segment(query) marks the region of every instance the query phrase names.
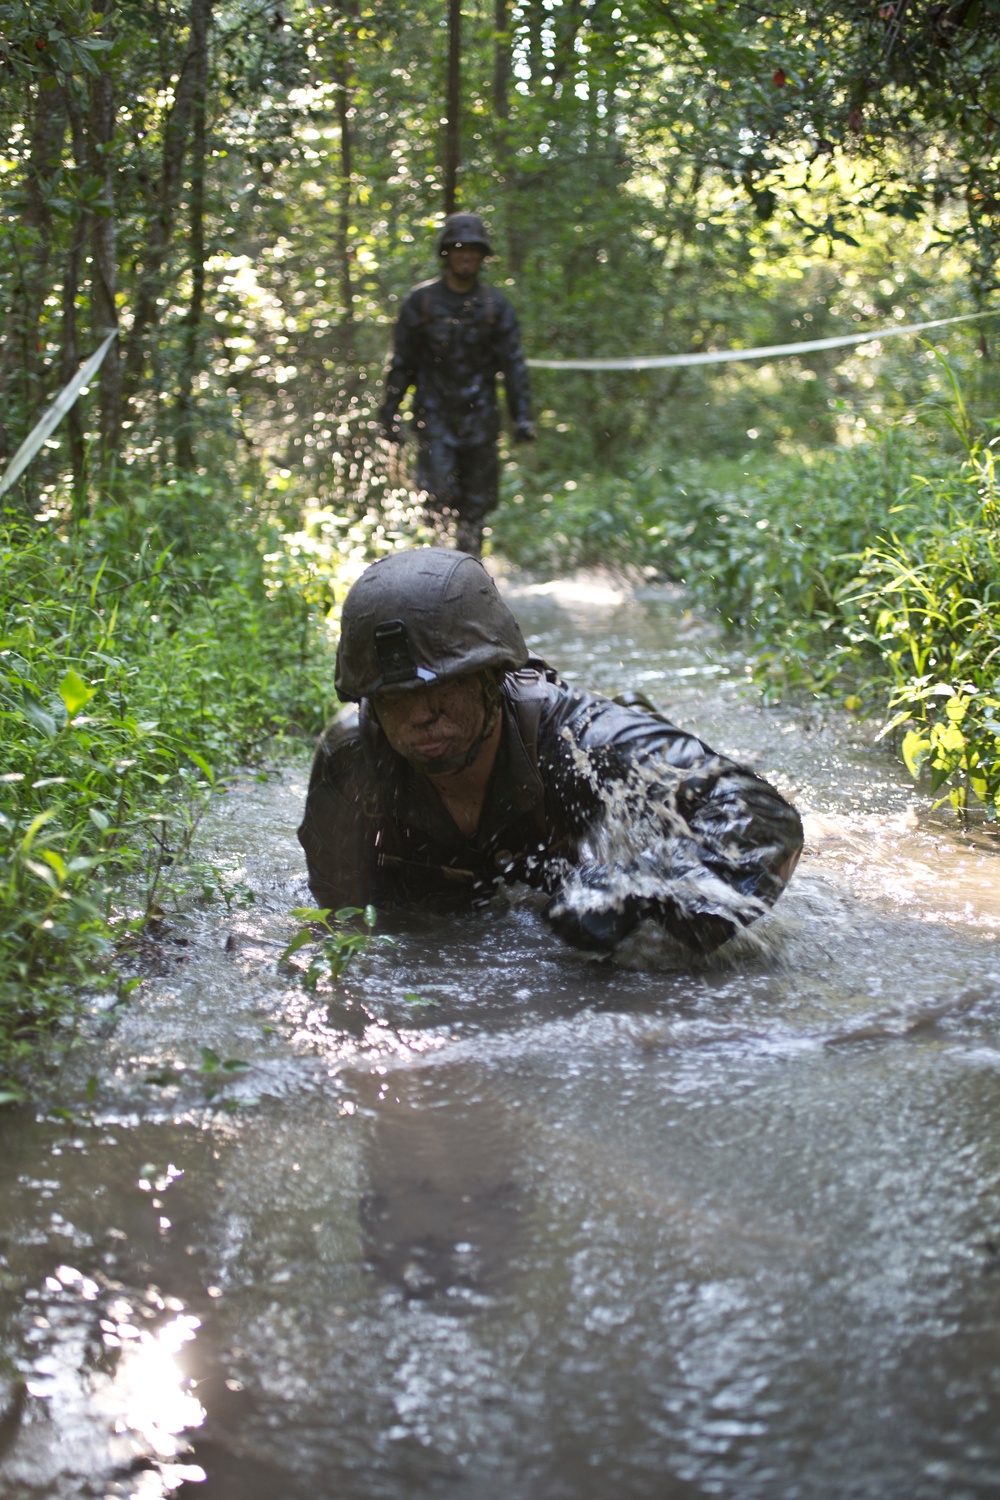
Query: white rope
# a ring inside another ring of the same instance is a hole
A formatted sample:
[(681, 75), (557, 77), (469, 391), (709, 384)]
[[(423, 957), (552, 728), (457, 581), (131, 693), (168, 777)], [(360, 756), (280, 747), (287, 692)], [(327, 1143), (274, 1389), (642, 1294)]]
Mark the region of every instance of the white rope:
[(0, 495), (6, 492), (18, 479), (46, 440), (73, 405), (84, 386), (88, 384), (97, 372), (116, 334), (116, 330), (109, 333), (100, 346), (80, 368), (68, 383), (50, 404), (39, 421), (14, 455), (0, 481)]
[(968, 314), (903, 326), (894, 326), (871, 332), (850, 334), (802, 342), (745, 349), (730, 349), (688, 354), (625, 358), (555, 360), (532, 358), (525, 361), (532, 368), (575, 370), (642, 370), (704, 365), (811, 352), (865, 343), (940, 327), (999, 314), (1000, 308), (989, 312)]

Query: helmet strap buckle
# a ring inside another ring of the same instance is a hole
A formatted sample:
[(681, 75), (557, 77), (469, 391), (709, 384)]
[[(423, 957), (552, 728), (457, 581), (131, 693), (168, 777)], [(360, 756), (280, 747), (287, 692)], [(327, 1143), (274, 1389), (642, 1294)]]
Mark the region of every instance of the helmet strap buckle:
[(438, 674), (415, 664), (405, 623), (400, 619), (378, 623), (374, 628), (373, 634), (375, 651), (379, 666), (381, 685), (391, 685), (415, 680), (427, 683), (435, 681)]

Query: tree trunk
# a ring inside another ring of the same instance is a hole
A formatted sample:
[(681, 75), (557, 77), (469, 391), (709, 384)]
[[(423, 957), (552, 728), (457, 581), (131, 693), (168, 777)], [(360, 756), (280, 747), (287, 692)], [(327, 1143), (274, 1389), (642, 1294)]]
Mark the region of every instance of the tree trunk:
[(351, 85), (353, 66), (349, 48), (351, 22), (357, 19), (357, 6), (349, 1), (344, 7), (342, 39), (335, 58), (334, 75), (337, 88), (337, 111), (340, 134), (337, 231), (336, 244), (342, 313), (342, 325), (349, 331), (353, 324), (353, 287), (352, 283), (349, 234), (350, 228), (352, 180), (352, 94)]
[(192, 101), (192, 136), (190, 158), (191, 195), (189, 231), (192, 285), (191, 298), (185, 321), (181, 376), (178, 402), (177, 463), (182, 470), (194, 469), (194, 384), (199, 364), (199, 346), (204, 307), (205, 265), (205, 241), (204, 236), (206, 132), (208, 59), (208, 34), (211, 17), (211, 0), (192, 0), (191, 17), (191, 40), (195, 50)]
[(512, 46), (510, 0), (494, 0), (494, 38), (492, 96), (495, 130), (495, 156), (499, 178), (499, 189), (502, 206), (504, 248), (508, 269), (515, 278), (523, 267), (523, 240), (515, 208), (516, 170), (510, 127), (510, 87)]
[(545, 59), (543, 49), (543, 23), (544, 13), (543, 6), (535, 0), (530, 0), (526, 7), (529, 36), (529, 60), (530, 80), (532, 91), (539, 82), (545, 70)]
[(461, 49), (461, 0), (449, 0), (449, 46), (448, 63), (445, 152), (445, 215), (453, 213), (457, 206), (457, 186), (460, 146), (460, 71)]
[[(62, 339), (60, 381), (65, 386), (76, 372), (79, 362), (77, 303), (89, 225), (88, 212), (80, 207), (73, 223), (63, 277), (62, 310)], [(79, 398), (66, 415), (68, 442), (72, 472), (74, 514), (79, 520), (84, 513), (86, 490), (86, 456), (83, 418)], [(70, 86), (66, 93), (67, 114), (70, 122), (74, 159), (78, 168), (84, 169), (86, 157), (83, 124)]]
[(24, 205), (21, 221), (27, 248), (8, 312), (0, 375), (4, 392), (14, 396), (15, 437), (9, 441), (0, 422), (0, 458), (6, 457), (30, 428), (46, 395), (40, 331), (45, 298), (49, 286), (52, 249), (52, 220), (45, 192), (60, 162), (65, 126), (63, 92), (52, 75), (42, 76), (28, 97), (30, 154), (24, 183)]
[(135, 305), (135, 312), (125, 354), (124, 395), (127, 404), (133, 400), (141, 382), (144, 362), (144, 342), (149, 329), (158, 323), (165, 276), (165, 265), (172, 241), (197, 82), (198, 56), (211, 0), (190, 0), (188, 46), (176, 86), (174, 100), (164, 131), (161, 175), (156, 193), (156, 207), (151, 217)]
[[(91, 174), (102, 181), (99, 205), (91, 217), (92, 274), (91, 304), (94, 335), (98, 343), (118, 327), (116, 296), (117, 276), (113, 149), (116, 115), (112, 76), (109, 70), (102, 70), (89, 84), (89, 111), (88, 166)], [(122, 414), (121, 360), (118, 339), (110, 347), (101, 367), (100, 386), (99, 462), (102, 487), (108, 488), (119, 449)]]

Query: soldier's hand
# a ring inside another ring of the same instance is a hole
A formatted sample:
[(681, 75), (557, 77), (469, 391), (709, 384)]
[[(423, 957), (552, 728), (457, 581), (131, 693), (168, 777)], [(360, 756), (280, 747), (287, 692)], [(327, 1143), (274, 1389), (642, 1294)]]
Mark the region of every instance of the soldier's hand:
[(514, 439), (515, 443), (524, 443), (536, 441), (537, 431), (534, 423), (529, 421), (518, 422), (515, 428), (514, 435)]
[(573, 946), (591, 951), (610, 953), (637, 925), (643, 913), (645, 904), (641, 898), (614, 890), (612, 876), (606, 866), (594, 865), (578, 870), (570, 890), (557, 893), (543, 911), (543, 916), (559, 937)]

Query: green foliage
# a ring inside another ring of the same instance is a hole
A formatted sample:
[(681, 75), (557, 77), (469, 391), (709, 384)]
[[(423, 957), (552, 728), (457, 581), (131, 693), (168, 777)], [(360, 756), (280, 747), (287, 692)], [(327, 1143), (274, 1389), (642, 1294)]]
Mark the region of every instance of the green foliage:
[(672, 466), (651, 459), (620, 481), (602, 475), (534, 494), (525, 473), (507, 475), (519, 490), (505, 499), (492, 540), (513, 562), (546, 570), (571, 566), (646, 567), (681, 582), (703, 607), (716, 609), (749, 643), (753, 673), (769, 698), (793, 689), (843, 697), (852, 710), (867, 706), (886, 715), (885, 733), (900, 737), (902, 758), (915, 776), (927, 769), (931, 787), (962, 809), (971, 791), (994, 820), (1000, 815), (1000, 535), (995, 441), (977, 437), (957, 385), (945, 417), (966, 448), (965, 457), (901, 430), (852, 449), (821, 450), (802, 458)]
[(13, 1073), (41, 1038), (71, 1023), (85, 986), (114, 982), (116, 950), (156, 912), (165, 873), (187, 847), (199, 801), (225, 771), (252, 758), (275, 734), (312, 731), (323, 715), (330, 667), (325, 642), (306, 602), (287, 589), (271, 597), (261, 553), (271, 539), (237, 510), (224, 527), (203, 533), (198, 553), (164, 545), (166, 536), (196, 524), (204, 498), (200, 490), (171, 486), (158, 494), (138, 496), (127, 523), (116, 509), (68, 535), (39, 530), (32, 536), (10, 523), (0, 538), (0, 717), (6, 752), (0, 788), (0, 1074)]
[[(377, 919), (376, 909), (370, 905), (363, 908), (346, 907), (331, 914), (331, 909), (296, 908), (290, 914), (302, 924), (281, 955), (282, 961), (287, 964), (293, 955), (309, 950), (306, 970), (293, 966), (305, 988), (314, 993), (321, 979), (335, 986), (355, 957), (369, 949)], [(393, 940), (383, 937), (377, 940), (388, 944)]]
[[(7, 76), (0, 98), (0, 286), (7, 311), (0, 400), (0, 456), (14, 447), (87, 346), (98, 294), (87, 256), (103, 220), (113, 220), (119, 248), (116, 296), (122, 310), (121, 471), (161, 480), (177, 470), (182, 398), (194, 378), (198, 461), (213, 472), (264, 473), (273, 492), (354, 515), (393, 500), (406, 481), (378, 438), (373, 415), (392, 314), (413, 282), (436, 273), (432, 232), (442, 210), (441, 129), (447, 10), (442, 0), (376, 0), (362, 8), (300, 0), (272, 13), (238, 0), (212, 4), (203, 195), (195, 202), (192, 25), (205, 0), (90, 11), (73, 0), (11, 0), (1, 6)], [(858, 324), (969, 310), (971, 259), (980, 292), (989, 280), (996, 212), (992, 145), (996, 0), (944, 19), (947, 47), (912, 13), (897, 27), (865, 0), (844, 0), (811, 23), (800, 7), (579, 3), (512, 4), (464, 18), (461, 202), (488, 213), (499, 252), (488, 275), (515, 298), (530, 353), (549, 355), (678, 352), (853, 331)], [(849, 417), (867, 419), (870, 360), (825, 352), (762, 370), (537, 375), (543, 468), (573, 462), (609, 471), (650, 443), (672, 454), (739, 456), (747, 428), (782, 443), (830, 443)], [(104, 394), (95, 387), (29, 472), (19, 491), (32, 508), (43, 507), (70, 467), (82, 481)], [(890, 405), (920, 398), (923, 366), (888, 358)], [(101, 99), (111, 103), (110, 140), (93, 136)]]
[(860, 585), (844, 599), (844, 611), (857, 612), (869, 648), (876, 650), (891, 685), (888, 730), (903, 730), (901, 753), (914, 777), (926, 768), (933, 792), (945, 788), (948, 801), (961, 810), (971, 791), (995, 821), (1000, 815), (1000, 539), (994, 445), (973, 441), (961, 471), (947, 483), (914, 480), (905, 528), (864, 551), (859, 572)]
[[(233, 1077), (248, 1070), (250, 1066), (246, 1061), (234, 1058), (223, 1059), (213, 1048), (201, 1044), (199, 1067), (190, 1070), (180, 1063), (171, 1061), (145, 1074), (145, 1082), (156, 1086), (171, 1088), (180, 1086), (190, 1075), (200, 1081), (205, 1102), (210, 1104)], [(156, 1167), (150, 1164), (141, 1170), (140, 1178), (151, 1179), (156, 1173)], [(232, 1112), (238, 1107), (236, 1099), (221, 1100), (221, 1108)]]

